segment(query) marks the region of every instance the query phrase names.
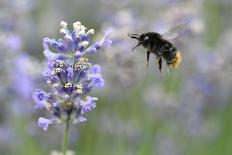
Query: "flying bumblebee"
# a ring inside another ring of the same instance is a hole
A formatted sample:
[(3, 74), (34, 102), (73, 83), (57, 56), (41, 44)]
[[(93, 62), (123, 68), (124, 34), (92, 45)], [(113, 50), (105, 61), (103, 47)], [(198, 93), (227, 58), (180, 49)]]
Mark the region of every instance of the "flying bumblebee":
[(165, 60), (166, 63), (168, 67), (175, 68), (177, 68), (181, 62), (181, 55), (179, 51), (176, 48), (169, 40), (175, 38), (177, 35), (177, 31), (179, 31), (183, 26), (184, 25), (179, 25), (170, 30), (166, 33), (162, 34), (155, 32), (150, 32), (139, 34), (134, 34), (128, 33), (128, 35), (130, 38), (137, 39), (138, 41), (137, 45), (132, 49), (132, 53), (134, 49), (141, 45), (145, 48), (147, 49), (147, 68), (149, 63), (150, 53), (156, 54), (155, 55), (159, 66), (159, 70), (161, 74), (163, 60)]

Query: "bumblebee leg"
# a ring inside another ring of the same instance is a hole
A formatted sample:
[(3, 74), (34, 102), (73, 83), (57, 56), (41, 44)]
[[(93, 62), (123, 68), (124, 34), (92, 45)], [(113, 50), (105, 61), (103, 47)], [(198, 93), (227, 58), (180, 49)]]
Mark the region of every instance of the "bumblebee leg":
[(147, 51), (147, 69), (148, 67), (150, 55), (150, 51)]
[(162, 65), (162, 58), (158, 55), (156, 55), (156, 59), (159, 66), (159, 69), (161, 75)]
[(162, 68), (162, 58), (160, 57), (158, 61), (160, 74), (161, 74)]
[(162, 66), (162, 58), (160, 56), (156, 55), (156, 59), (159, 66), (159, 70), (161, 74)]

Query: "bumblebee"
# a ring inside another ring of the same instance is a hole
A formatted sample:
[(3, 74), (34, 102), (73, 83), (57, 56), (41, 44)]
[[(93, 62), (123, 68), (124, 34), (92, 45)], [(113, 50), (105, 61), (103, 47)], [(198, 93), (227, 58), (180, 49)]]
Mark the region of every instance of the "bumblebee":
[(175, 31), (179, 30), (180, 26), (177, 26), (166, 33), (162, 34), (155, 32), (149, 32), (140, 34), (136, 34), (128, 33), (128, 35), (130, 38), (137, 39), (138, 41), (137, 45), (132, 49), (132, 53), (134, 49), (141, 45), (146, 49), (147, 49), (147, 69), (149, 63), (150, 53), (156, 54), (155, 55), (159, 66), (159, 70), (161, 74), (163, 60), (165, 60), (166, 63), (168, 67), (175, 68), (177, 68), (181, 62), (181, 55), (180, 53), (172, 43), (167, 39), (169, 35), (170, 40), (171, 39), (174, 38), (178, 35), (177, 34)]

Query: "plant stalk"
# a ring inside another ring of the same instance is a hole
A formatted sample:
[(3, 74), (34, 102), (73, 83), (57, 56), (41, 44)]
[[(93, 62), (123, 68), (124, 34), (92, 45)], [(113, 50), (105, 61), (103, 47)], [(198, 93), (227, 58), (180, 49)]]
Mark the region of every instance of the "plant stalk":
[(66, 155), (69, 143), (69, 121), (68, 120), (66, 121), (65, 130), (63, 142), (63, 155)]

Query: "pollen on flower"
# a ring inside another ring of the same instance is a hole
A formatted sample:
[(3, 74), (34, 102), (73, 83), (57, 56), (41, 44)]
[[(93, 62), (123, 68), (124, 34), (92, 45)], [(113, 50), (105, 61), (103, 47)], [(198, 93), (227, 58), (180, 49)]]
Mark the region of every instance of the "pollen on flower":
[(81, 83), (80, 83), (76, 85), (76, 91), (78, 94), (82, 94), (82, 90), (83, 88)]
[(87, 63), (88, 62), (88, 58), (83, 57), (81, 58), (80, 58), (78, 63)]
[(63, 70), (60, 68), (56, 68), (55, 71), (57, 73), (59, 73)]
[(75, 64), (74, 69), (87, 69), (91, 67), (92, 66), (91, 63), (88, 63), (88, 58), (83, 57), (81, 58), (80, 58), (78, 62)]
[(55, 88), (60, 86), (62, 84), (58, 83), (53, 84), (53, 88), (54, 86)]
[(48, 80), (46, 81), (49, 86), (50, 86), (52, 82), (50, 81), (52, 80)]
[(64, 87), (67, 88), (71, 88), (72, 86), (72, 84), (70, 83), (66, 83)]

